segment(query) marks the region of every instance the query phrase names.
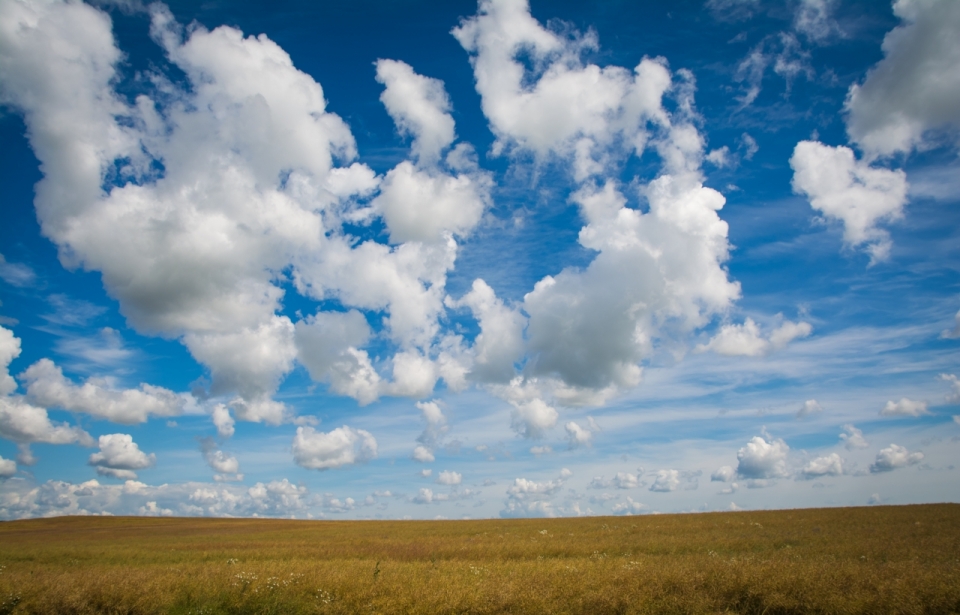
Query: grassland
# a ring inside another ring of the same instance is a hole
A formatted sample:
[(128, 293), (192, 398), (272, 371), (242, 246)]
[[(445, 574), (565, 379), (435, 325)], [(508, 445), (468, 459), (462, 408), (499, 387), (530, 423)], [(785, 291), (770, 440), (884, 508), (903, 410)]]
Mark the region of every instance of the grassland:
[(766, 613), (960, 613), (960, 505), (913, 506), (564, 519), (451, 521), (304, 521), (247, 519), (57, 518), (0, 523), (0, 613), (209, 613)]

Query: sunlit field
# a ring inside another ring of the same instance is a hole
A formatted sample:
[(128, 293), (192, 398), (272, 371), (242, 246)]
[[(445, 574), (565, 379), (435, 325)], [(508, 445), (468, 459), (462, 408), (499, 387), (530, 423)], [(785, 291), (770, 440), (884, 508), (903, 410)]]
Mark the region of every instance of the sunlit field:
[(0, 613), (814, 613), (960, 613), (960, 505), (939, 505), (559, 519), (453, 521), (305, 521), (252, 519), (58, 518), (0, 523)]

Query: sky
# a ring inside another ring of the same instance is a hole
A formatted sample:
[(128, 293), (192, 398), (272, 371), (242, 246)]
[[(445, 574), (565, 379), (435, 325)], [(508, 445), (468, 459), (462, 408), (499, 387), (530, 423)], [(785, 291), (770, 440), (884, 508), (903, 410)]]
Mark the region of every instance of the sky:
[(397, 519), (614, 515), (960, 501), (960, 4), (951, 0), (744, 0), (634, 1), (414, 0), (187, 2), (0, 0), (0, 519), (82, 514)]

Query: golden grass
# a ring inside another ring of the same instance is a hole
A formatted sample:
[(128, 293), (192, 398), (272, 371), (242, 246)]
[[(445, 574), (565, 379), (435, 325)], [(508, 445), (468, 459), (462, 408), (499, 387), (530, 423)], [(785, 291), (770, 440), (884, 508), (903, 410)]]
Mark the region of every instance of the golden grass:
[(767, 613), (960, 613), (960, 505), (938, 505), (563, 519), (452, 521), (324, 521), (121, 518), (60, 518), (0, 523), (0, 615), (8, 613), (213, 613)]

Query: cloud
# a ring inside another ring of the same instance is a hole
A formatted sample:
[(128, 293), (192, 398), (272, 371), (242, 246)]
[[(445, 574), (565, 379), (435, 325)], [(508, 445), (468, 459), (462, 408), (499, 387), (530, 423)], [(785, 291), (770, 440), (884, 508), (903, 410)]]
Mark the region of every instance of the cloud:
[(955, 314), (954, 319), (955, 323), (953, 329), (946, 329), (941, 332), (940, 339), (960, 339), (960, 310)]
[(564, 481), (560, 479), (550, 481), (538, 482), (522, 478), (516, 478), (513, 483), (506, 491), (507, 498), (505, 507), (500, 513), (500, 517), (554, 517), (558, 514), (550, 499), (556, 493), (562, 488)]
[(380, 194), (372, 203), (372, 207), (382, 213), (390, 232), (390, 240), (395, 243), (410, 241), (443, 244), (450, 233), (465, 237), (480, 221), (483, 213), (490, 203), (489, 191), (493, 184), (488, 176), (482, 173), (451, 175), (418, 169), (412, 164), (405, 161), (388, 171), (380, 186)]
[(12, 331), (4, 327), (0, 326), (0, 396), (6, 396), (15, 392), (18, 386), (15, 380), (9, 374), (9, 364), (21, 354), (21, 340), (13, 335)]
[(435, 457), (431, 450), (421, 445), (419, 445), (414, 448), (412, 455), (413, 460), (423, 463), (431, 463), (435, 461)]
[(592, 440), (593, 432), (583, 428), (574, 421), (570, 421), (565, 424), (564, 428), (568, 435), (568, 442), (569, 448), (573, 449), (582, 446), (589, 446)]
[(953, 132), (953, 140), (960, 126), (960, 107), (955, 103), (960, 97), (960, 76), (955, 69), (960, 60), (960, 7), (954, 2), (938, 2), (927, 0), (897, 0), (892, 6), (902, 24), (886, 34), (882, 46), (885, 57), (869, 71), (863, 83), (851, 85), (845, 106), (848, 113), (847, 130), (850, 139), (859, 145), (869, 157), (886, 156), (923, 147), (937, 142), (937, 131)]
[(767, 435), (768, 441), (760, 436), (755, 436), (743, 447), (737, 453), (738, 462), (737, 471), (738, 475), (750, 479), (765, 479), (780, 478), (788, 476), (786, 462), (789, 446), (781, 439), (774, 439)]
[(795, 192), (806, 195), (812, 207), (830, 219), (842, 222), (844, 227), (844, 244), (853, 248), (864, 246), (871, 257), (871, 264), (888, 259), (891, 244), (888, 232), (876, 226), (882, 222), (889, 222), (901, 218), (908, 187), (904, 171), (870, 167), (866, 162), (856, 160), (853, 150), (844, 146), (832, 147), (813, 141), (801, 141), (795, 148), (790, 164), (794, 171), (792, 185)]
[(751, 318), (747, 318), (742, 325), (731, 324), (722, 326), (719, 332), (706, 344), (696, 346), (696, 352), (712, 351), (725, 356), (762, 356), (783, 348), (794, 339), (808, 337), (812, 331), (812, 327), (809, 323), (803, 322), (795, 323), (787, 320), (771, 333), (767, 339), (763, 337), (758, 326)]
[(736, 471), (730, 466), (726, 465), (719, 468), (711, 474), (711, 481), (716, 482), (731, 482), (736, 476)]
[(843, 459), (836, 453), (832, 453), (828, 455), (816, 458), (807, 463), (802, 469), (800, 474), (802, 478), (810, 479), (825, 476), (838, 476), (843, 474)]
[(65, 422), (55, 423), (50, 420), (46, 409), (29, 404), (19, 397), (0, 397), (0, 436), (17, 443), (24, 444), (36, 443), (59, 444), (77, 443), (86, 446), (93, 446), (94, 442), (88, 433), (79, 427), (70, 425)]
[(904, 398), (896, 402), (889, 400), (879, 414), (882, 416), (911, 416), (916, 417), (930, 413), (927, 409), (927, 403), (923, 401), (916, 401)]
[(518, 434), (525, 438), (538, 439), (544, 437), (546, 431), (553, 427), (557, 423), (558, 415), (556, 410), (538, 398), (530, 401), (515, 404), (511, 426)]
[(12, 263), (6, 260), (2, 254), (0, 254), (0, 278), (6, 283), (18, 287), (27, 287), (33, 284), (36, 277), (35, 272), (29, 267), (21, 263)]
[(436, 480), (437, 484), (452, 486), (461, 484), (462, 480), (462, 476), (460, 473), (452, 471), (440, 471)]
[(695, 490), (698, 486), (698, 478), (701, 472), (690, 472), (671, 469), (657, 470), (655, 481), (651, 484), (650, 491), (657, 492), (671, 492), (679, 489), (688, 490)]
[(228, 409), (224, 404), (217, 404), (212, 411), (212, 421), (217, 429), (218, 435), (222, 438), (229, 438), (233, 436), (235, 431), (235, 422)]
[(40, 406), (58, 408), (73, 412), (80, 412), (122, 424), (143, 423), (151, 417), (169, 417), (181, 414), (186, 403), (186, 398), (167, 389), (143, 383), (138, 389), (114, 389), (109, 380), (92, 378), (79, 387), (66, 378), (59, 367), (48, 359), (41, 359), (32, 365), (18, 377), (26, 384), (28, 401)]
[(906, 448), (892, 443), (889, 447), (880, 450), (874, 462), (869, 466), (870, 472), (875, 473), (890, 471), (899, 468), (917, 464), (924, 459), (924, 455), (920, 452), (910, 453)]
[(473, 362), (469, 374), (475, 381), (503, 383), (509, 382), (516, 375), (515, 364), (522, 358), (524, 351), (523, 331), (526, 324), (526, 319), (519, 310), (507, 307), (483, 279), (475, 279), (470, 291), (458, 300), (447, 298), (446, 303), (449, 308), (469, 308), (480, 326), (480, 332), (476, 337), (473, 344)]
[(409, 65), (401, 61), (380, 59), (376, 63), (376, 80), (386, 87), (380, 98), (401, 134), (412, 136), (414, 140), (412, 151), (422, 164), (436, 164), (442, 151), (451, 145), (455, 138), (454, 120), (450, 114), (451, 105), (442, 81), (417, 74)]
[(214, 471), (218, 473), (214, 478), (219, 481), (228, 480), (242, 480), (243, 475), (239, 473), (239, 463), (236, 457), (228, 454), (218, 448), (216, 442), (210, 437), (199, 439), (200, 449), (206, 462)]
[(355, 398), (362, 406), (371, 403), (379, 397), (380, 377), (373, 367), (366, 351), (358, 349), (370, 339), (371, 331), (365, 317), (357, 309), (344, 312), (319, 312), (296, 323), (294, 339), (297, 349), (297, 360), (306, 367), (313, 381), (329, 381), (333, 392)]
[(443, 412), (437, 400), (426, 402), (417, 402), (416, 406), (421, 412), (425, 426), (423, 431), (416, 440), (421, 444), (414, 449), (413, 458), (419, 462), (429, 463), (434, 461), (433, 449), (439, 445), (443, 437), (448, 431), (447, 419)]
[(367, 431), (344, 426), (326, 433), (317, 431), (309, 426), (302, 426), (297, 429), (292, 445), (295, 462), (302, 467), (310, 469), (325, 470), (367, 461), (377, 457), (377, 443), (374, 437)]
[(17, 469), (17, 465), (15, 461), (6, 459), (0, 456), (0, 479), (8, 478), (12, 476), (16, 473)]
[(95, 467), (98, 474), (126, 480), (134, 480), (138, 477), (135, 471), (148, 468), (156, 463), (156, 455), (152, 453), (148, 455), (141, 451), (139, 447), (133, 440), (132, 435), (118, 433), (99, 436), (98, 443), (100, 451), (91, 455), (88, 460), (88, 464)]
[(618, 489), (630, 489), (640, 487), (640, 481), (638, 476), (628, 472), (617, 472), (611, 481), (612, 486)]
[(811, 399), (805, 401), (796, 414), (796, 418), (800, 419), (815, 414), (819, 414), (823, 412), (822, 406), (815, 399)]
[(951, 392), (946, 395), (946, 400), (949, 402), (956, 402), (960, 401), (960, 378), (953, 374), (940, 374), (940, 379), (949, 383), (951, 387)]
[(793, 26), (795, 30), (805, 35), (813, 42), (821, 43), (836, 35), (840, 36), (841, 32), (838, 25), (831, 15), (835, 4), (835, 0), (801, 0), (795, 13)]
[(760, 0), (706, 0), (705, 7), (710, 10), (714, 17), (722, 21), (740, 21), (748, 19), (753, 16), (755, 10), (760, 9)]
[(845, 447), (849, 450), (853, 450), (866, 448), (870, 445), (863, 436), (863, 432), (852, 424), (848, 424), (843, 426), (844, 433), (839, 434), (840, 439), (845, 442)]

